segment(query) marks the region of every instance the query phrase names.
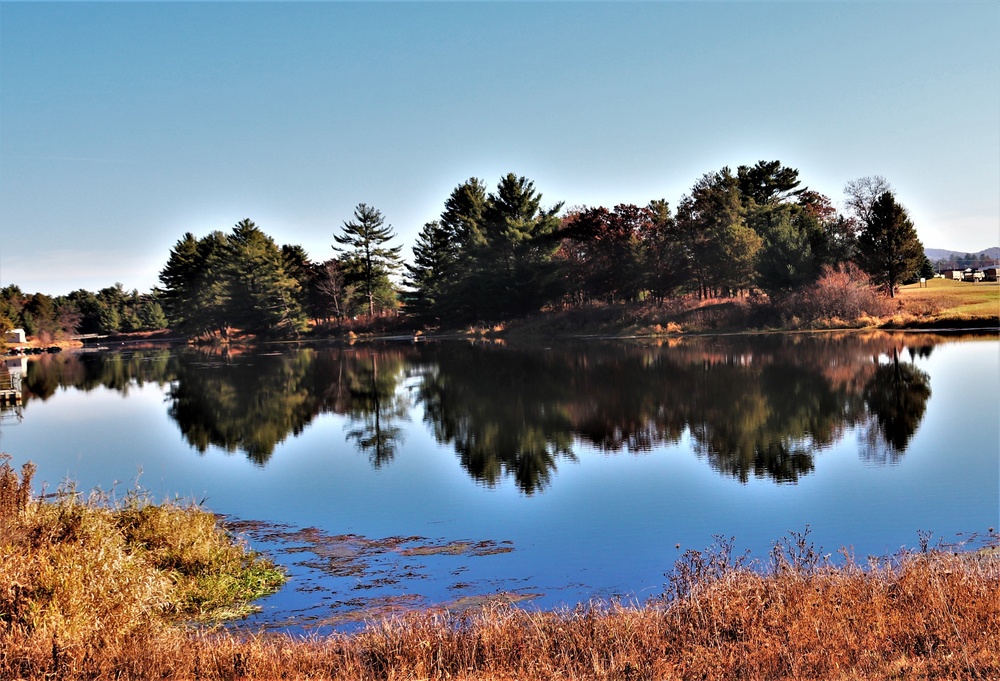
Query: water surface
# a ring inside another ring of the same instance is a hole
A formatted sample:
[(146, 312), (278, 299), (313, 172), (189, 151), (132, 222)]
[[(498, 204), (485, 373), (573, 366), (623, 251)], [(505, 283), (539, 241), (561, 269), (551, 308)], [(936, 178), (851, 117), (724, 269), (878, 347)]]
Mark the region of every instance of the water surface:
[(958, 533), (984, 532), (1000, 523), (1000, 414), (997, 337), (878, 334), (695, 337), (664, 344), (614, 342), (556, 343), (540, 348), (464, 342), (387, 343), (337, 347), (275, 348), (260, 352), (149, 348), (41, 356), (26, 363), (24, 407), (0, 420), (0, 447), (18, 464), (30, 458), (51, 489), (69, 478), (81, 489), (145, 487), (158, 497), (192, 498), (227, 516), (256, 548), (270, 550), (293, 578), (248, 624), (290, 628), (339, 626), (387, 612), (439, 603), (459, 610), (495, 596), (540, 608), (617, 597), (641, 601), (661, 593), (665, 573), (683, 550), (707, 548), (719, 534), (764, 559), (774, 540), (809, 528), (810, 538), (829, 552), (848, 546), (859, 556), (882, 555), (916, 545), (920, 531), (953, 541)]

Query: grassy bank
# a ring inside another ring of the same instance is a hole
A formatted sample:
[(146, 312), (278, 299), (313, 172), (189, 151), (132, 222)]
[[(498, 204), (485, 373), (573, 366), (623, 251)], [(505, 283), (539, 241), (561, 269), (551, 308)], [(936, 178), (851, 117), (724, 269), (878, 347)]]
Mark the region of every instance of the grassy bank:
[(916, 284), (901, 287), (897, 293), (901, 311), (917, 318), (926, 318), (930, 321), (959, 323), (971, 321), (992, 322), (995, 327), (1000, 316), (1000, 282), (981, 282), (977, 283), (940, 279), (931, 279), (923, 286)]
[(131, 491), (119, 502), (97, 492), (85, 497), (69, 487), (61, 489), (50, 502), (31, 498), (32, 464), (23, 465), (20, 476), (10, 466), (7, 454), (0, 457), (0, 678), (35, 677), (42, 673), (29, 661), (41, 648), (49, 651), (49, 672), (63, 660), (116, 657), (143, 641), (152, 640), (182, 623), (209, 623), (250, 613), (252, 600), (279, 587), (285, 578), (269, 561), (253, 553), (226, 532), (212, 513), (193, 505), (173, 503), (153, 504), (143, 492)]
[[(274, 587), (279, 581), (269, 564), (232, 541), (211, 514), (192, 506), (153, 505), (134, 493), (118, 504), (101, 497), (84, 502), (69, 492), (47, 502), (30, 498), (31, 466), (24, 467), (20, 476), (3, 460), (0, 473), (0, 678), (123, 679), (544, 679), (861, 679), (998, 678), (1000, 667), (1000, 559), (995, 552), (928, 548), (887, 559), (856, 561), (847, 555), (834, 566), (801, 534), (777, 543), (768, 566), (748, 565), (724, 540), (708, 551), (686, 551), (667, 576), (664, 595), (642, 605), (599, 604), (570, 611), (532, 612), (499, 603), (463, 615), (431, 610), (371, 624), (359, 633), (297, 638), (278, 634), (238, 635), (227, 630), (191, 624), (232, 614), (230, 608)], [(997, 546), (992, 529), (984, 544)]]
[(468, 330), (472, 335), (526, 337), (588, 335), (617, 336), (666, 336), (690, 333), (734, 333), (750, 331), (786, 331), (847, 329), (1000, 328), (1000, 285), (995, 282), (974, 283), (933, 279), (924, 286), (917, 284), (900, 287), (895, 298), (877, 297), (848, 283), (833, 281), (826, 286), (794, 294), (783, 300), (745, 297), (700, 300), (692, 297), (667, 300), (661, 304), (645, 303), (596, 304), (548, 311), (489, 328)]

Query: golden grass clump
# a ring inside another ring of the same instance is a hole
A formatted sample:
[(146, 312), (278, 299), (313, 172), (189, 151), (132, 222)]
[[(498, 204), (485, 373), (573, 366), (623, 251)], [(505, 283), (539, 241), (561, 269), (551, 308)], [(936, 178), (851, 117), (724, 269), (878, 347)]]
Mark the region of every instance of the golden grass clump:
[[(284, 577), (270, 564), (233, 541), (211, 513), (196, 507), (170, 503), (155, 505), (141, 492), (132, 492), (119, 504), (110, 504), (106, 496), (94, 493), (85, 501), (73, 488), (62, 488), (51, 502), (31, 499), (30, 484), (35, 467), (25, 463), (20, 480), (9, 464), (9, 455), (0, 455), (0, 602), (0, 661), (25, 653), (29, 659), (65, 655), (71, 650), (89, 655), (107, 655), (137, 640), (156, 636), (173, 620), (216, 619), (246, 610), (251, 599), (276, 589)], [(0, 664), (0, 679), (6, 677)]]

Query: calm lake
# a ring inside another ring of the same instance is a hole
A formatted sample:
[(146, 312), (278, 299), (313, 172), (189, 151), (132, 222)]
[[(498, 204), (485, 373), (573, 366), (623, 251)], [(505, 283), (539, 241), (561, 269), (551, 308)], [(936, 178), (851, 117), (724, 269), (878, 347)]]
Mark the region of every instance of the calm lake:
[(465, 609), (497, 595), (535, 609), (618, 597), (641, 602), (660, 593), (672, 564), (686, 549), (706, 549), (721, 535), (765, 562), (773, 542), (808, 528), (810, 540), (830, 554), (846, 546), (861, 558), (917, 546), (921, 531), (950, 542), (1000, 526), (1000, 346), (996, 335), (856, 334), (692, 337), (663, 343), (618, 341), (560, 342), (532, 347), (466, 341), (408, 342), (317, 347), (269, 346), (265, 352), (201, 351), (185, 348), (130, 348), (40, 356), (24, 361), (24, 406), (0, 418), (0, 449), (12, 455), (15, 467), (31, 459), (50, 492), (69, 478), (83, 491), (96, 487), (120, 494), (137, 484), (157, 497), (194, 499), (227, 517), (255, 549), (269, 551), (292, 577), (245, 625), (299, 631), (354, 626), (366, 618), (432, 604)]

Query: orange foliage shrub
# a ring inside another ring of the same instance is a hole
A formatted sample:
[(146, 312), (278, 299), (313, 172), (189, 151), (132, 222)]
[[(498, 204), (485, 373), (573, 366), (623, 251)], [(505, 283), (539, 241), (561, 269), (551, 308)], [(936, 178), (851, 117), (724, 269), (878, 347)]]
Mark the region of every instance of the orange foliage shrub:
[(853, 322), (866, 318), (887, 316), (897, 309), (893, 302), (878, 293), (870, 284), (867, 276), (851, 263), (838, 268), (825, 267), (821, 276), (813, 285), (789, 294), (775, 301), (783, 317), (787, 319), (794, 317), (807, 324), (815, 324), (816, 322), (838, 320)]

